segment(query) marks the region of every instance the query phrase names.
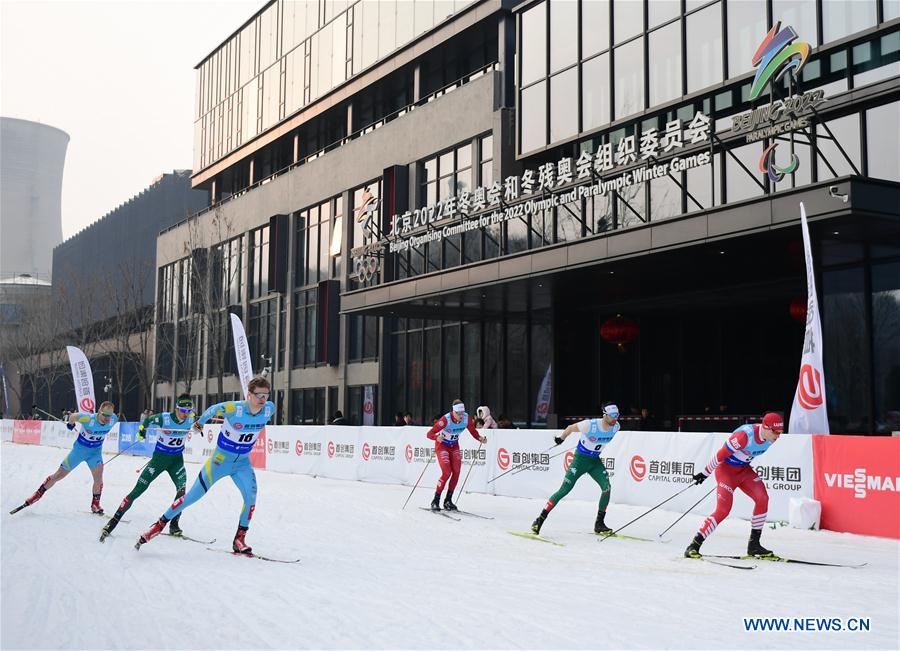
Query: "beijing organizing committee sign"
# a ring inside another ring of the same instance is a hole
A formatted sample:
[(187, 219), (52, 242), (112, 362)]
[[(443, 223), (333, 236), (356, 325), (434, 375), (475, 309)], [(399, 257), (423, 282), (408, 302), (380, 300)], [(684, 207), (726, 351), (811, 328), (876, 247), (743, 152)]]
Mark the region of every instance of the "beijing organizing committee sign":
[[(385, 247), (389, 253), (402, 252), (466, 232), (491, 226), (587, 198), (616, 193), (649, 180), (711, 164), (713, 150), (709, 147), (699, 151), (693, 146), (710, 142), (711, 119), (698, 110), (686, 125), (680, 118), (667, 122), (664, 129), (651, 128), (623, 138), (616, 143), (605, 143), (594, 153), (582, 152), (576, 160), (567, 157), (495, 182), (491, 186), (462, 191), (432, 205), (391, 216), (388, 238), (351, 251), (357, 261), (371, 259), (378, 266), (375, 256)], [(825, 99), (823, 91), (819, 90), (776, 100), (733, 117), (729, 135), (745, 134), (745, 142), (750, 143), (809, 128), (809, 117)], [(756, 99), (764, 88), (790, 71), (796, 75), (806, 62), (810, 51), (809, 43), (795, 42), (797, 34), (791, 26), (783, 28), (777, 21), (763, 40), (752, 59), (757, 72), (751, 87), (750, 101)], [(799, 161), (794, 153), (790, 165), (779, 167), (775, 162), (775, 143), (765, 148), (758, 168), (775, 183), (798, 168)], [(616, 174), (616, 168), (630, 166), (641, 161), (644, 165)], [(690, 154), (679, 155), (679, 149), (691, 146)], [(424, 228), (424, 233), (412, 234)]]

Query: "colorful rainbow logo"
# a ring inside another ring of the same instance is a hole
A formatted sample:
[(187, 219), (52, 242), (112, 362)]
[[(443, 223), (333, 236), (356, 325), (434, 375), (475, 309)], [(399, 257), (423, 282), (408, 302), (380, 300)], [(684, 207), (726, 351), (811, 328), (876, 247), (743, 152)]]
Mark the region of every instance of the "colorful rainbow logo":
[(779, 143), (773, 143), (765, 149), (759, 163), (759, 167), (760, 171), (767, 174), (769, 179), (774, 183), (781, 181), (786, 174), (792, 173), (799, 167), (799, 158), (793, 153), (790, 164), (783, 168), (778, 167), (775, 163), (775, 156), (774, 151)]
[(789, 70), (793, 68), (795, 74), (799, 73), (806, 61), (810, 51), (810, 45), (805, 42), (792, 43), (798, 36), (795, 30), (790, 26), (780, 29), (780, 20), (769, 31), (752, 58), (752, 64), (758, 68), (750, 92), (750, 101), (756, 99), (773, 76), (775, 82), (779, 79)]

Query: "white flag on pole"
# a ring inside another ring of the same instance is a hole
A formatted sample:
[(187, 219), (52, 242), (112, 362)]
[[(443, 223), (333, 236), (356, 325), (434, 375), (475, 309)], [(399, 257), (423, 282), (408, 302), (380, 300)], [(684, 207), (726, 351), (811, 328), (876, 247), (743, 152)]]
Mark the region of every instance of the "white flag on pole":
[(241, 319), (236, 315), (232, 313), (230, 315), (232, 327), (235, 352), (238, 371), (244, 397), (247, 394), (249, 381), (253, 378), (252, 361), (250, 355), (248, 343), (244, 328)]
[(806, 265), (808, 291), (806, 325), (799, 378), (791, 411), (788, 431), (792, 433), (815, 434), (829, 434), (826, 400), (825, 381), (822, 353), (822, 333), (817, 298), (810, 239), (805, 208), (802, 202), (800, 206), (802, 232)]
[(539, 390), (537, 396), (534, 418), (534, 422), (544, 422), (547, 418), (551, 396), (551, 365), (548, 365)]
[(67, 350), (71, 368), (78, 410), (85, 413), (96, 413), (96, 402), (91, 368), (88, 359), (82, 350), (73, 346), (67, 346)]

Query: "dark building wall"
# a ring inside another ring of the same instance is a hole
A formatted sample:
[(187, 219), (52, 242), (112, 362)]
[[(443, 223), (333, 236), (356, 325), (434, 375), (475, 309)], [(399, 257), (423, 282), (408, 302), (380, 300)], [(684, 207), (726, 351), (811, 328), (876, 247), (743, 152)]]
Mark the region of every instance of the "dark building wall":
[[(156, 239), (160, 231), (181, 221), (188, 215), (205, 207), (208, 202), (208, 192), (191, 189), (189, 170), (164, 174), (152, 185), (54, 249), (53, 254), (53, 283), (55, 291), (88, 300), (84, 292), (100, 292), (100, 299), (107, 282), (122, 282), (131, 273), (136, 274), (143, 305), (154, 305)], [(116, 306), (107, 300), (93, 300), (91, 304), (97, 320), (115, 316)]]

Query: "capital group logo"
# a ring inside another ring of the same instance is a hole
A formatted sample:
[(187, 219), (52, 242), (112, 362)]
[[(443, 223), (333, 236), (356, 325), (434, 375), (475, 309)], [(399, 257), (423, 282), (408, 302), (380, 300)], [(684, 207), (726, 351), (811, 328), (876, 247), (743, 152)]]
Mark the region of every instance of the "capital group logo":
[(510, 456), (507, 450), (502, 447), (498, 449), (497, 456), (497, 464), (501, 470), (505, 470), (509, 467), (510, 463)]
[(800, 41), (793, 43), (799, 37), (795, 30), (790, 25), (781, 30), (781, 24), (779, 20), (772, 27), (753, 56), (751, 61), (753, 66), (757, 67), (757, 72), (752, 84), (749, 97), (751, 101), (757, 98), (770, 80), (777, 81), (787, 72), (793, 69), (795, 75), (800, 72), (810, 53), (810, 44)]
[(95, 403), (93, 399), (89, 396), (84, 396), (81, 400), (79, 404), (82, 411), (88, 413), (93, 413), (95, 408)]
[(371, 453), (371, 448), (368, 443), (369, 442), (364, 442), (362, 447), (361, 454), (363, 460), (368, 461), (370, 457)]
[(267, 450), (270, 454), (273, 452), (274, 442), (272, 439), (268, 439), (267, 442)]
[(333, 441), (329, 441), (327, 445), (327, 453), (329, 458), (333, 458), (335, 453), (335, 445)]
[(791, 153), (791, 161), (786, 167), (779, 167), (775, 161), (775, 150), (779, 143), (774, 142), (765, 149), (759, 162), (759, 168), (761, 172), (766, 173), (770, 181), (774, 183), (780, 182), (786, 174), (791, 174), (799, 167), (799, 159), (796, 154)]
[(809, 410), (814, 410), (822, 406), (824, 400), (824, 396), (820, 372), (810, 364), (804, 364), (801, 368), (797, 391), (797, 395), (798, 401), (802, 408)]
[(297, 456), (302, 456), (304, 451), (304, 445), (302, 440), (297, 440), (295, 446), (295, 452)]
[(414, 454), (412, 445), (408, 444), (405, 447), (404, 455), (407, 462), (411, 463), (413, 459), (413, 454)]
[(642, 481), (646, 475), (647, 468), (644, 459), (638, 455), (632, 457), (629, 467), (630, 474), (636, 482)]
[(563, 461), (564, 471), (568, 471), (569, 468), (574, 459), (574, 453), (571, 451), (569, 451), (564, 454)]
[(210, 444), (212, 442), (213, 438), (213, 434), (212, 430), (209, 430), (207, 433), (207, 440)]

